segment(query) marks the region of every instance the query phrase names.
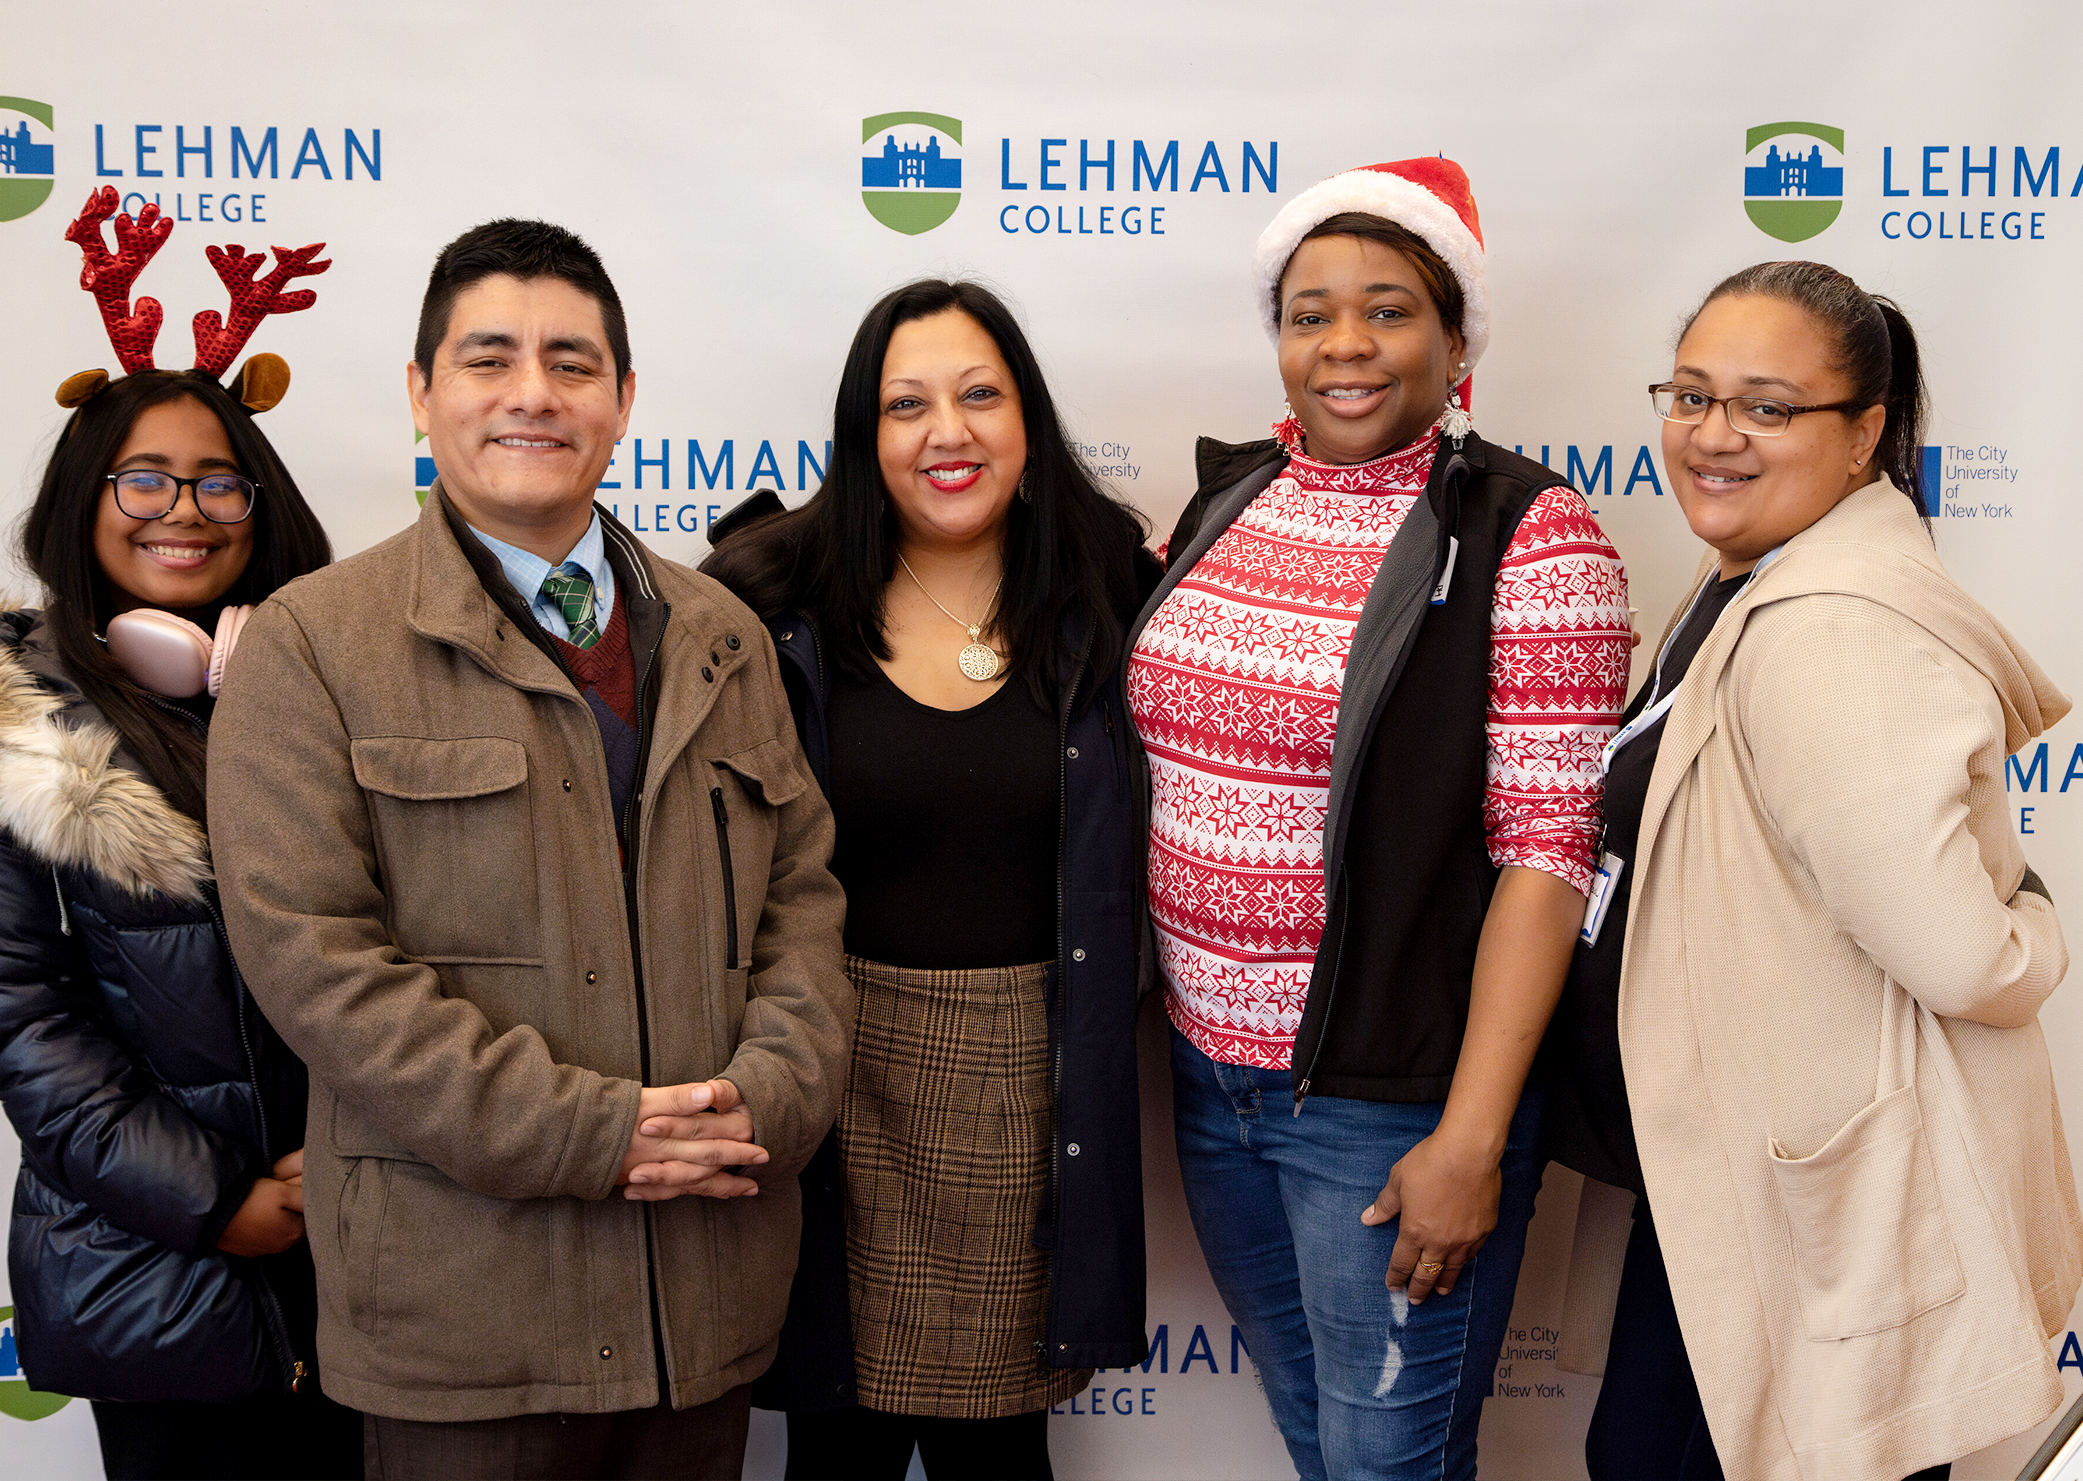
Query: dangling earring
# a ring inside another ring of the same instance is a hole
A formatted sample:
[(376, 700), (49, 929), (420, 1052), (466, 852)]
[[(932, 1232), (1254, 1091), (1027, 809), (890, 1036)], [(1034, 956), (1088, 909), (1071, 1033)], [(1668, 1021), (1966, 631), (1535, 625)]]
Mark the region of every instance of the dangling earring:
[(1032, 499), (1029, 484), (1029, 477), (1031, 470), (1031, 462), (1024, 467), (1016, 485), (1016, 495), (1021, 502), (1032, 504)]
[(1288, 402), (1284, 399), (1281, 419), (1272, 426), (1276, 440), (1291, 455), (1304, 455), (1305, 430)]
[[(1450, 388), (1447, 400), (1440, 417), (1435, 424), (1444, 435), (1453, 441), (1457, 449), (1465, 438), (1473, 432), (1473, 420), (1463, 403), (1462, 387), (1466, 379), (1464, 375), (1462, 382)], [(1457, 368), (1465, 372), (1466, 364), (1463, 360)]]

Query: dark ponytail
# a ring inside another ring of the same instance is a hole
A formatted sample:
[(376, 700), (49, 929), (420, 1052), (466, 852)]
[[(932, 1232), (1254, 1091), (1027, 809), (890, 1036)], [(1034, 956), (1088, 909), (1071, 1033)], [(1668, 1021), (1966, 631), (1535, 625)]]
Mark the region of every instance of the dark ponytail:
[(1890, 347), (1890, 372), (1884, 401), (1887, 419), (1876, 454), (1883, 470), (1911, 499), (1920, 512), (1936, 511), (1937, 490), (1924, 488), (1922, 450), (1927, 399), (1915, 334), (1905, 315), (1892, 300), (1876, 295), (1871, 299), (1885, 321)]
[(1753, 295), (1776, 299), (1803, 309), (1827, 332), (1833, 346), (1832, 365), (1850, 383), (1847, 398), (1862, 407), (1881, 404), (1887, 417), (1875, 455), (1876, 464), (1922, 513), (1931, 507), (1924, 487), (1921, 451), (1927, 400), (1914, 331), (1897, 305), (1885, 297), (1867, 294), (1853, 279), (1824, 264), (1806, 261), (1760, 263), (1734, 274), (1716, 286), (1686, 322), (1686, 332), (1706, 306), (1723, 297)]

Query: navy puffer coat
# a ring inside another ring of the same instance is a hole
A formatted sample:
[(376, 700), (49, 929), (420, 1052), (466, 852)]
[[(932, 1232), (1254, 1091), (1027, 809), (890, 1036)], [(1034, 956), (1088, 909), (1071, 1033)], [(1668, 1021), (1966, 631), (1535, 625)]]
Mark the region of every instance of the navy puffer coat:
[(18, 1358), (32, 1388), (94, 1399), (224, 1401), (290, 1390), (310, 1362), (314, 1304), (307, 1246), (256, 1261), (220, 1254), (215, 1243), (260, 1174), (303, 1143), (304, 1068), (267, 1026), (240, 982), (218, 917), (203, 834), (127, 761), (116, 734), (65, 678), (36, 612), (0, 613), (0, 1100), (23, 1145), (7, 1248)]

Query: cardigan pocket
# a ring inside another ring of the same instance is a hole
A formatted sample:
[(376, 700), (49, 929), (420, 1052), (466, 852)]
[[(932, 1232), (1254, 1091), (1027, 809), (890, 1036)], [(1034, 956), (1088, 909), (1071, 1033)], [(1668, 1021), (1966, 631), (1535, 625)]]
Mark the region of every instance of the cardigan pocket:
[(384, 736), (355, 738), (350, 742), (354, 779), (365, 792), (374, 828), (381, 887), (387, 899), (393, 944), (419, 962), (540, 966), (544, 960), (527, 752), (520, 742), (504, 737), (431, 738)]
[(1926, 1143), (1914, 1087), (1906, 1085), (1858, 1111), (1818, 1152), (1794, 1158), (1773, 1138), (1767, 1152), (1788, 1222), (1804, 1329), (1812, 1341), (1858, 1337), (1896, 1328), (1963, 1295), (1966, 1285)]

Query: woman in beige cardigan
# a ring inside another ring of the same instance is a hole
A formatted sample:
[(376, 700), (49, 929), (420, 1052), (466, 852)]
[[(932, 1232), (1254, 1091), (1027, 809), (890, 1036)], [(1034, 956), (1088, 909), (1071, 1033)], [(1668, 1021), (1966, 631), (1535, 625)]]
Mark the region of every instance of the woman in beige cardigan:
[(1914, 337), (1898, 310), (1821, 264), (1775, 262), (1743, 271), (1715, 288), (1682, 335), (1670, 383), (1653, 388), (1668, 472), (1691, 527), (1711, 548), (1696, 589), (1668, 628), (1658, 670), (1609, 750), (1604, 916), (1588, 915), (1555, 1033), (1567, 1070), (1550, 1119), (1557, 1160), (1645, 1195), (1628, 1242), (1605, 1378), (1586, 1448), (1592, 1477), (1757, 1477), (1881, 1481), (1927, 1473), (2045, 1419), (2063, 1394), (2045, 1338), (2061, 1328), (2083, 1274), (2083, 1231), (2037, 1012), (2069, 960), (2046, 889), (2027, 867), (2004, 800), (2005, 758), (2067, 712), (2069, 703), (1998, 622), (1945, 574), (1917, 505), (1922, 394)]

